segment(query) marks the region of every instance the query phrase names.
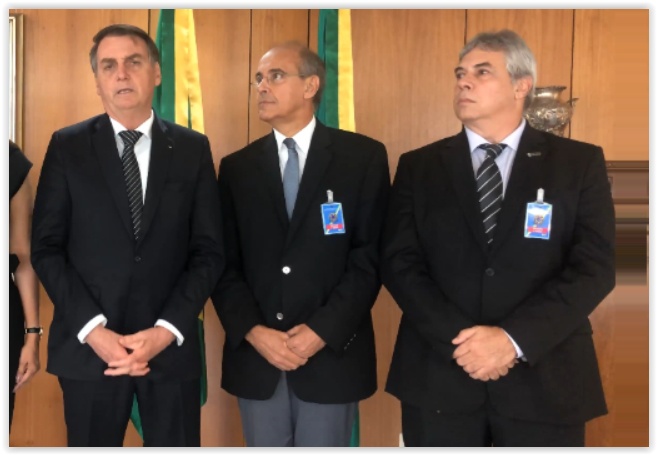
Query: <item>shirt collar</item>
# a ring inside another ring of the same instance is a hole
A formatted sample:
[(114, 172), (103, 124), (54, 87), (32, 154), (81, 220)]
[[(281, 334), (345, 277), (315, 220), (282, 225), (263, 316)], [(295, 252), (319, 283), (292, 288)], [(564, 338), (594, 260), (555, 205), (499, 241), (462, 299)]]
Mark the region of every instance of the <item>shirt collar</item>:
[[(292, 138), (295, 142), (298, 148), (304, 153), (308, 152), (316, 124), (316, 120), (314, 116), (313, 116), (310, 122), (302, 129), (296, 134)], [(283, 141), (287, 138), (284, 135), (275, 129), (273, 129), (279, 151), (283, 145)]]
[[(514, 150), (518, 150), (519, 143), (527, 121), (523, 118), (520, 125), (510, 134), (500, 142), (506, 144), (506, 146)], [(488, 141), (473, 131), (464, 126), (470, 148), (470, 152), (473, 153), (481, 145), (488, 142)]]
[[(151, 113), (149, 118), (134, 130), (141, 132), (142, 134), (150, 139), (151, 137), (152, 127), (154, 119), (154, 114), (151, 108)], [(117, 121), (110, 116), (110, 120), (114, 131), (115, 137), (119, 135), (120, 132), (127, 130), (127, 128)]]

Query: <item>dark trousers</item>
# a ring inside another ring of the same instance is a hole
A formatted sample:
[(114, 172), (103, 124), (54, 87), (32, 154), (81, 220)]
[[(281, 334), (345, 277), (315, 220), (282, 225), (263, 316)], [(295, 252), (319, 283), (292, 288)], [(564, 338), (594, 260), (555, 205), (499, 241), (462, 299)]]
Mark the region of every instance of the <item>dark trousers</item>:
[(107, 377), (94, 381), (75, 380), (60, 377), (59, 381), (63, 392), (65, 421), (67, 426), (68, 446), (73, 447), (118, 447), (122, 446), (130, 417), (134, 395), (137, 395), (144, 439), (144, 446), (151, 447), (174, 446), (200, 447), (200, 380), (184, 381), (155, 382), (144, 378), (121, 377)]
[(500, 415), (487, 405), (477, 411), (465, 414), (445, 413), (423, 409), (402, 403), (402, 428), (404, 445), (408, 447), (484, 447), (488, 446), (505, 447), (584, 447), (585, 424), (567, 425), (559, 425), (518, 420)]

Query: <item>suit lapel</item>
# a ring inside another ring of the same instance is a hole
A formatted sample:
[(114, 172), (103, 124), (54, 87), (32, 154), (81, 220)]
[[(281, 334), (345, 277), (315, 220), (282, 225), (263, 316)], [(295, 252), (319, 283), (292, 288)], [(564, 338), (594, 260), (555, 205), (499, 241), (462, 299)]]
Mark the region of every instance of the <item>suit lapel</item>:
[(255, 155), (256, 164), (262, 174), (267, 190), (271, 198), (280, 222), (286, 227), (289, 225), (288, 215), (286, 210), (284, 196), (277, 145), (273, 131), (264, 139), (263, 148)]
[(95, 125), (95, 129), (92, 134), (92, 145), (100, 163), (100, 168), (116, 206), (124, 226), (131, 237), (133, 236), (133, 230), (121, 159), (120, 159), (112, 126), (108, 116), (103, 114)]
[(479, 206), (478, 197), (469, 145), (465, 132), (463, 130), (451, 140), (447, 145), (443, 157), (447, 170), (447, 174), (451, 180), (457, 198), (474, 237), (484, 253), (488, 251), (487, 241), (484, 230), (482, 218)]
[[(300, 225), (308, 210), (310, 205), (316, 194), (317, 189), (327, 169), (332, 157), (330, 146), (331, 142), (328, 130), (324, 125), (317, 121), (311, 142), (303, 172), (292, 217), (290, 221), (290, 227), (287, 238), (288, 242), (292, 239)], [(319, 207), (317, 207), (318, 215), (319, 217)]]
[(521, 225), (524, 221), (524, 213), (527, 203), (536, 200), (537, 189), (543, 186), (543, 180), (542, 165), (548, 153), (548, 148), (545, 139), (541, 133), (526, 125), (525, 129), (521, 138), (513, 164), (504, 199), (498, 220), (491, 252), (493, 254), (500, 246), (508, 235), (522, 235)]
[(171, 159), (173, 155), (175, 144), (173, 140), (168, 134), (166, 126), (156, 115), (152, 125), (152, 135), (151, 152), (147, 183), (146, 195), (144, 203), (142, 222), (142, 230), (140, 238), (140, 243), (145, 238), (152, 223), (166, 180)]

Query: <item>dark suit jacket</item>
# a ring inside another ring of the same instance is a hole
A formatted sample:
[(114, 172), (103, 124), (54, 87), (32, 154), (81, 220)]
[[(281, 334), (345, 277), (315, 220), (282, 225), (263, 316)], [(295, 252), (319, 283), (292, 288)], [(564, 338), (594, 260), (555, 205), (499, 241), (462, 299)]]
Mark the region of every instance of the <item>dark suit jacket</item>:
[[(226, 333), (223, 357), (222, 387), (232, 394), (249, 399), (266, 399), (272, 396), (281, 372), (265, 360), (243, 337), (258, 323), (284, 332), (304, 322), (328, 344), (305, 364), (288, 375), (289, 383), (298, 397), (306, 401), (321, 403), (346, 403), (366, 398), (376, 391), (376, 364), (374, 338), (370, 311), (380, 290), (378, 251), (382, 222), (386, 210), (390, 179), (385, 147), (379, 142), (361, 135), (325, 127), (317, 122), (303, 173), (292, 219), (287, 219), (276, 141), (273, 132), (223, 159), (219, 171), (219, 189), (222, 203), (227, 267), (213, 295), (213, 301)], [(324, 235), (320, 207), (327, 199), (327, 190), (334, 191), (334, 201), (342, 203), (346, 229), (343, 235)], [(282, 272), (284, 267), (290, 267), (289, 273)]]
[[(466, 132), (402, 155), (395, 178), (384, 238), (382, 279), (403, 312), (386, 390), (408, 404), (448, 412), (469, 412), (481, 406), (487, 398), (498, 413), (519, 419), (557, 423), (579, 423), (607, 412), (588, 317), (615, 285), (614, 250), (614, 210), (602, 151), (599, 147), (543, 133), (526, 126), (515, 158), (491, 250), (487, 249)], [(528, 361), (517, 364), (506, 377), (485, 383), (470, 378), (451, 357), (455, 348), (450, 341), (463, 329), (476, 325), (502, 326), (518, 344)], [(554, 205), (550, 240), (526, 239), (523, 231), (527, 203), (536, 201), (538, 188), (545, 189), (545, 201)]]
[(101, 115), (55, 132), (52, 136), (44, 162), (37, 191), (33, 220), (32, 263), (55, 307), (48, 343), (48, 371), (59, 376), (75, 379), (101, 379), (106, 365), (89, 346), (78, 341), (77, 334), (89, 320), (102, 312), (108, 319), (106, 327), (120, 334), (128, 334), (151, 327), (160, 318), (172, 323), (186, 339), (180, 347), (174, 342), (149, 362), (151, 379), (193, 379), (200, 376), (200, 355), (196, 321), (223, 268), (221, 232), (215, 174), (208, 139), (203, 135), (157, 118), (153, 121), (151, 155), (140, 242), (135, 243), (122, 167), (109, 117)]

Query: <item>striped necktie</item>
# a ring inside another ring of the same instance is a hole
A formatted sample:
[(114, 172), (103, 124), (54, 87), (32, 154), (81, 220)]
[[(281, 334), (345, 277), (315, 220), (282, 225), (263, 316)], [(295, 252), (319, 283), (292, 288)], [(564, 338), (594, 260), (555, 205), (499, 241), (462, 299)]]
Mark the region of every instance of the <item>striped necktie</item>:
[(479, 146), (487, 155), (477, 172), (476, 180), (479, 197), (479, 201), (485, 232), (490, 246), (493, 240), (494, 233), (497, 222), (497, 216), (502, 207), (503, 195), (503, 183), (500, 172), (495, 160), (502, 152), (507, 144), (492, 144), (486, 143)]
[(120, 131), (119, 134), (124, 144), (124, 148), (122, 157), (123, 169), (132, 221), (135, 240), (139, 240), (141, 228), (141, 220), (143, 205), (143, 200), (141, 178), (139, 169), (134, 150), (134, 146), (141, 136), (142, 132), (131, 130)]

